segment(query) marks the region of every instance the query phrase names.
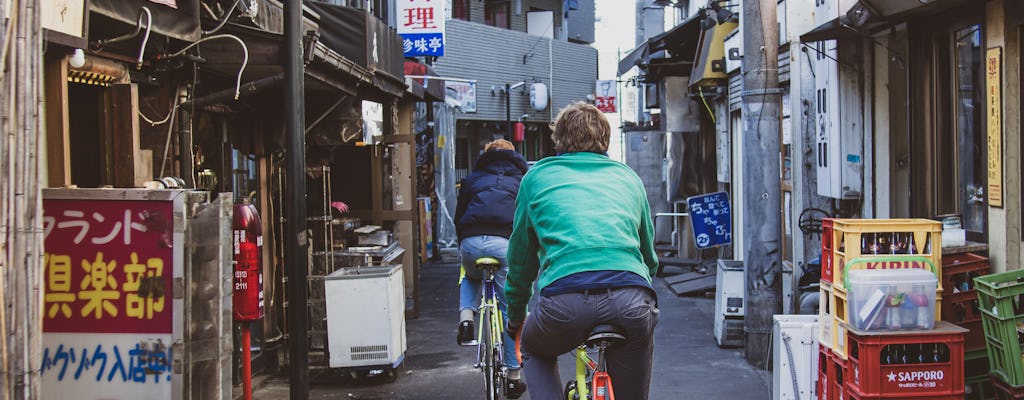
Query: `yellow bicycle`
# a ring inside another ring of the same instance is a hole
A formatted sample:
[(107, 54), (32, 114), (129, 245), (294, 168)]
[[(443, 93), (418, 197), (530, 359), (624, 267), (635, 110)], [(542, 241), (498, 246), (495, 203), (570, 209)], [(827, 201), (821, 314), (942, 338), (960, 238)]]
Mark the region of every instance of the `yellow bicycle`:
[(603, 324), (593, 328), (585, 342), (574, 350), (576, 365), (575, 379), (567, 382), (564, 393), (566, 400), (614, 400), (615, 396), (610, 376), (607, 371), (605, 353), (607, 349), (626, 339), (625, 332), (615, 325)]
[(475, 260), (475, 268), (483, 273), (481, 299), (478, 311), (479, 319), (478, 323), (477, 346), (478, 351), (475, 367), (479, 368), (484, 374), (485, 391), (487, 400), (498, 400), (504, 398), (507, 385), (507, 373), (503, 355), (504, 319), (499, 303), (497, 293), (498, 288), (494, 278), (501, 265), (498, 259), (490, 257), (482, 257)]

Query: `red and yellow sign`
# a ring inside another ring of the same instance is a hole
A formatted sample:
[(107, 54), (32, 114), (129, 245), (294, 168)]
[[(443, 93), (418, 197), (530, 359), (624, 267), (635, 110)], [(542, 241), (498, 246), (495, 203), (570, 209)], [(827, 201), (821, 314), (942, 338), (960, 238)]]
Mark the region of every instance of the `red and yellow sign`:
[(70, 200), (44, 200), (44, 220), (45, 246), (43, 331), (70, 333), (172, 333), (172, 303), (171, 299), (173, 258), (173, 203), (163, 201)]

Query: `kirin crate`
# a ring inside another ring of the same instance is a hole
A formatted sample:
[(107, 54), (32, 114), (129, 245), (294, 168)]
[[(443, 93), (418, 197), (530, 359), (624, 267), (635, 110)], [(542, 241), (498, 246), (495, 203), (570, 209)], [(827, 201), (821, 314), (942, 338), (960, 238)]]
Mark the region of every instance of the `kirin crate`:
[(859, 398), (924, 398), (930, 399), (955, 397), (962, 398), (964, 391), (964, 348), (963, 336), (965, 329), (941, 320), (933, 330), (886, 332), (870, 332), (849, 330), (849, 377), (845, 391)]
[[(918, 262), (900, 261), (899, 259), (907, 256), (928, 258), (935, 267), (941, 267), (941, 222), (924, 219), (831, 219), (831, 246), (822, 245), (824, 259), (824, 250), (830, 249), (832, 259), (830, 263), (822, 260), (822, 275), (824, 280), (826, 265), (831, 264), (831, 276), (833, 288), (845, 288), (843, 269), (850, 260), (865, 259), (869, 263), (864, 266), (868, 269), (882, 268), (925, 268), (924, 264)], [(941, 289), (941, 268), (934, 268)]]

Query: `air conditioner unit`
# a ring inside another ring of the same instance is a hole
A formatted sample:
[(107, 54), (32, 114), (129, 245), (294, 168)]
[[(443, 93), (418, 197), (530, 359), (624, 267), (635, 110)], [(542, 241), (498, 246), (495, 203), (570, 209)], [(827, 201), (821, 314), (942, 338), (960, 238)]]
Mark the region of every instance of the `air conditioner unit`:
[(744, 325), (744, 298), (745, 282), (742, 261), (719, 259), (717, 263), (716, 286), (716, 295), (714, 315), (714, 336), (719, 347), (743, 346), (745, 337), (743, 329)]
[(817, 332), (819, 320), (817, 315), (775, 315), (773, 327), (773, 373), (772, 400), (811, 399), (817, 398), (816, 390), (818, 359), (818, 347)]

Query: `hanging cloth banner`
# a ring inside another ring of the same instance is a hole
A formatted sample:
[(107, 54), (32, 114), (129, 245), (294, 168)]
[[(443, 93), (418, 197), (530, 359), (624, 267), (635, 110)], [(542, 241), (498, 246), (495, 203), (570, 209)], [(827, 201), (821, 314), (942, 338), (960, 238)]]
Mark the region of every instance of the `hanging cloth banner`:
[(617, 112), (616, 103), (617, 89), (616, 80), (598, 80), (596, 84), (596, 96), (594, 104), (600, 111), (607, 113), (613, 113)]

